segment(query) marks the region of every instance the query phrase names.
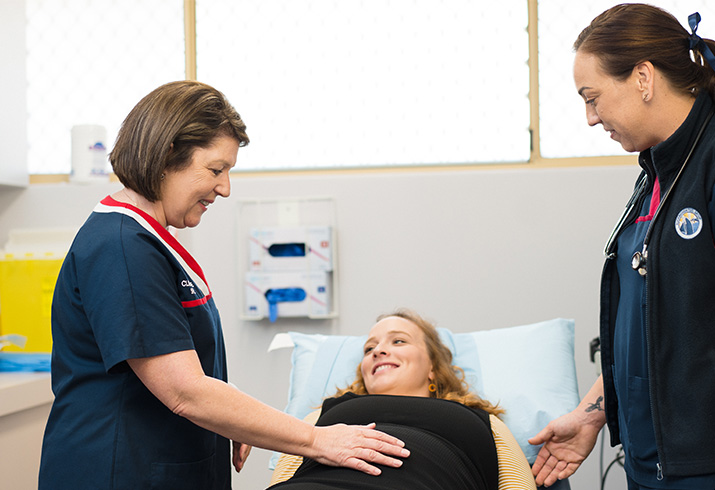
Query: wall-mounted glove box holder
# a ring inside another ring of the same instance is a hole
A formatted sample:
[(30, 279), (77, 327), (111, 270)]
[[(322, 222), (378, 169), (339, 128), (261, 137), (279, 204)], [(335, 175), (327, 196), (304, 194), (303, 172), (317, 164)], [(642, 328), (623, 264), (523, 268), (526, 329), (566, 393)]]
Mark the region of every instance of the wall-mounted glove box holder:
[(277, 271), (281, 272), (290, 271), (333, 271), (333, 244), (331, 226), (308, 226), (306, 227), (279, 227), (251, 228), (249, 239), (249, 262), (251, 271)]
[(316, 271), (310, 272), (250, 272), (246, 273), (245, 291), (244, 318), (249, 319), (259, 319), (268, 318), (273, 322), (279, 317), (294, 317), (327, 318), (330, 312), (330, 289), (329, 274), (324, 271)]

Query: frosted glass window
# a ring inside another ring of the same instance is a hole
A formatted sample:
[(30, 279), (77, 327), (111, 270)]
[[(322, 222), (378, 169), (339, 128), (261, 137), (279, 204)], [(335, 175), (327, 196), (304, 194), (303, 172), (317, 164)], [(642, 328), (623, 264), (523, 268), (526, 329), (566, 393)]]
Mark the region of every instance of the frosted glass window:
[(100, 124), (107, 129), (108, 145), (110, 149), (123, 119), (140, 98), (163, 83), (184, 78), (184, 31), (183, 0), (26, 0), (27, 27), (28, 129), (28, 166), (31, 174), (70, 173), (71, 127), (80, 124)]
[[(540, 118), (541, 154), (545, 158), (627, 155), (618, 143), (610, 139), (601, 124), (591, 128), (587, 125), (584, 100), (577, 93), (573, 79), (573, 44), (579, 34), (598, 14), (620, 2), (596, 0), (588, 2), (575, 2), (571, 0), (550, 0), (538, 2)], [(701, 12), (702, 18), (697, 34), (715, 40), (715, 4), (709, 0), (659, 0), (656, 5), (672, 13), (688, 31), (688, 16), (695, 11)]]
[(237, 169), (312, 168), (526, 161), (530, 156), (527, 3), (523, 0), (503, 0), (499, 2), (476, 2), (472, 0), (242, 0), (197, 0), (197, 78), (221, 89), (246, 121), (251, 144), (240, 152)]

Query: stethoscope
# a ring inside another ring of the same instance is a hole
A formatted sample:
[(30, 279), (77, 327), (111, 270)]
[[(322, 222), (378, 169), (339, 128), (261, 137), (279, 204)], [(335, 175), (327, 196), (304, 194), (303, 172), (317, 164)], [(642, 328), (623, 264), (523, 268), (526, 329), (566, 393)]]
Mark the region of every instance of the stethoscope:
[[(646, 264), (647, 266), (648, 246), (653, 227), (664, 205), (678, 181), (690, 159), (706, 128), (713, 115), (712, 110), (701, 127), (682, 164), (673, 182), (661, 200), (647, 229), (643, 244), (642, 250), (634, 253), (631, 260), (631, 267), (642, 276), (647, 274)], [(621, 216), (613, 230), (604, 249), (604, 254), (608, 260), (616, 257), (614, 250), (616, 240), (629, 216), (647, 185), (647, 175), (644, 174), (639, 180)]]

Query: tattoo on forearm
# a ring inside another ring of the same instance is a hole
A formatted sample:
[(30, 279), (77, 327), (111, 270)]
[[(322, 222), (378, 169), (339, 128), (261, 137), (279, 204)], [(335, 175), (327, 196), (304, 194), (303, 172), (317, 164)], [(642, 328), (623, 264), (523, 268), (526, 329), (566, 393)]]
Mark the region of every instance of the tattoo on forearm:
[(599, 396), (595, 402), (586, 407), (585, 411), (588, 413), (588, 412), (597, 411), (604, 411), (604, 409), (601, 405), (603, 398), (602, 396)]

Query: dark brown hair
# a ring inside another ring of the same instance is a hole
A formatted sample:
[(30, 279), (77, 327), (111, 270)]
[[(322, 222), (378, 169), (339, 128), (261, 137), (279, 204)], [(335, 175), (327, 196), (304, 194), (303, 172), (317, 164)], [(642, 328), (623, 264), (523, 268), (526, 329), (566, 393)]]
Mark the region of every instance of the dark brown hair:
[[(471, 392), (465, 380), (464, 372), (460, 367), (452, 365), (453, 356), (450, 350), (441, 340), (438, 332), (434, 325), (426, 320), (416, 313), (408, 309), (399, 309), (394, 312), (379, 316), (377, 321), (390, 317), (398, 317), (412, 322), (423, 332), (425, 343), (435, 377), (433, 381), (437, 387), (435, 392), (430, 393), (430, 397), (445, 399), (459, 402), (468, 406), (482, 409), (491, 414), (496, 415), (503, 414), (504, 410), (479, 397)], [(360, 366), (358, 364), (356, 380), (348, 387), (339, 391), (336, 396), (349, 392), (360, 394), (368, 394)]]
[(177, 81), (160, 86), (142, 99), (128, 114), (122, 125), (109, 158), (115, 173), (122, 184), (153, 202), (161, 198), (161, 175), (168, 170), (177, 171), (189, 165), (195, 148), (208, 148), (218, 136), (228, 136), (236, 139), (241, 147), (249, 143), (245, 125), (238, 113), (221, 92), (206, 84), (195, 81)]
[[(625, 80), (632, 72), (633, 68), (641, 62), (650, 61), (663, 75), (674, 89), (695, 95), (701, 90), (706, 90), (715, 99), (715, 72), (699, 51), (694, 50), (692, 59), (690, 52), (690, 34), (673, 15), (664, 10), (654, 6), (638, 3), (617, 5), (597, 16), (580, 34), (573, 45), (574, 51), (592, 54), (599, 58), (601, 67), (605, 73), (619, 80)], [(715, 50), (715, 41), (703, 39), (711, 50)]]

